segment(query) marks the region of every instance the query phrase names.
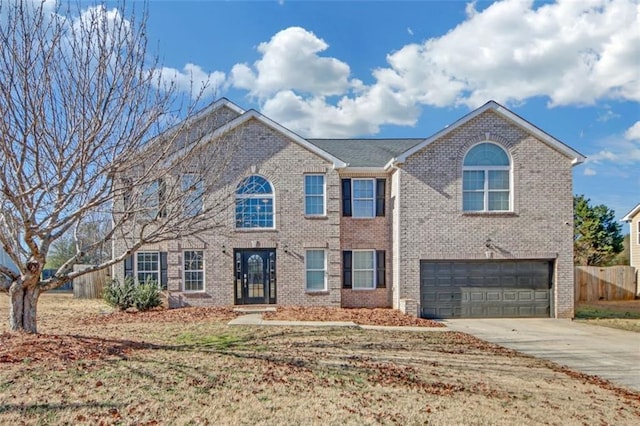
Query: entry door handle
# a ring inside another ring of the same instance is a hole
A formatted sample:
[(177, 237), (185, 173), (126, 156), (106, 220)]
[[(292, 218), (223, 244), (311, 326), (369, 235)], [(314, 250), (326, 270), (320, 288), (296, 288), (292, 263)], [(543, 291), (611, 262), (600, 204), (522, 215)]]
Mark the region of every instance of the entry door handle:
[(248, 285), (248, 279), (247, 274), (244, 274), (244, 286), (247, 287)]

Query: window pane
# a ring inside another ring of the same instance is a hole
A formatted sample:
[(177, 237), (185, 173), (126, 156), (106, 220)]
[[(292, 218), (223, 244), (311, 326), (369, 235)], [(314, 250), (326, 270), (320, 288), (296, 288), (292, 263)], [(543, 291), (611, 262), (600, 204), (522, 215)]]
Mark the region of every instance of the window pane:
[(509, 191), (500, 191), (498, 192), (489, 192), (488, 201), (489, 205), (487, 210), (496, 211), (505, 211), (509, 210)]
[(373, 251), (353, 251), (353, 269), (369, 269), (373, 270), (374, 264)]
[(325, 250), (306, 250), (306, 280), (307, 290), (325, 290)]
[(463, 192), (463, 211), (480, 211), (484, 210), (484, 192)]
[(324, 215), (324, 200), (323, 196), (318, 196), (312, 195), (314, 196), (305, 196), (305, 215)]
[(509, 171), (498, 171), (490, 170), (489, 173), (489, 182), (488, 180), (489, 189), (498, 189), (509, 190)]
[(497, 145), (490, 143), (482, 143), (473, 147), (466, 155), (463, 165), (468, 166), (509, 166), (510, 164), (508, 156), (504, 150)]
[(484, 174), (485, 172), (481, 170), (479, 171), (471, 170), (473, 171), (463, 171), (463, 190), (467, 191), (470, 190), (484, 190)]
[(185, 195), (183, 208), (183, 212), (186, 217), (191, 217), (195, 216), (201, 212), (203, 207), (203, 188), (202, 181), (198, 179), (196, 175), (192, 174), (186, 174), (182, 176), (181, 183), (181, 189)]
[(259, 176), (254, 175), (244, 179), (238, 187), (236, 191), (236, 227), (241, 228), (273, 228), (274, 223), (273, 214), (273, 197), (271, 184), (265, 179)]
[(238, 199), (236, 203), (236, 226), (242, 228), (269, 228), (273, 227), (273, 198), (248, 198), (246, 199)]
[(320, 175), (307, 175), (305, 178), (305, 215), (324, 215), (324, 176)]
[(373, 200), (358, 200), (354, 199), (352, 203), (353, 207), (352, 217), (374, 217), (374, 207), (375, 205)]
[(306, 280), (307, 278), (307, 290), (325, 290), (324, 277), (324, 271), (307, 271)]
[(372, 288), (374, 287), (373, 283), (374, 273), (373, 271), (353, 271), (353, 288)]
[(253, 175), (244, 179), (239, 185), (236, 191), (236, 195), (259, 194), (272, 194), (272, 189), (270, 183), (264, 178), (260, 176)]
[(160, 186), (158, 181), (155, 181), (145, 186), (141, 198), (141, 207), (145, 209), (144, 214), (149, 218), (154, 218), (158, 215), (160, 203), (159, 200), (159, 196)]
[(320, 269), (324, 270), (325, 260), (324, 258), (325, 254), (324, 250), (308, 250), (306, 253), (306, 261), (307, 269), (313, 269), (320, 270)]
[(318, 175), (306, 175), (305, 178), (305, 193), (308, 195), (322, 195), (324, 191), (324, 176)]
[(374, 198), (374, 180), (353, 180), (353, 199), (362, 198)]
[(136, 260), (137, 258), (137, 278), (139, 283), (144, 283), (148, 280), (152, 280), (157, 283), (159, 282), (159, 254), (156, 252), (143, 252), (141, 253), (137, 253)]

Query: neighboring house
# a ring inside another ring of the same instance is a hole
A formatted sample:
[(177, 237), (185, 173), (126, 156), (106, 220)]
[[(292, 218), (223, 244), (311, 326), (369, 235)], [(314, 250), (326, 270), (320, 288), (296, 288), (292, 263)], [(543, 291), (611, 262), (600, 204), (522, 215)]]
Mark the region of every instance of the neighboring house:
[[(422, 317), (574, 317), (572, 167), (586, 159), (579, 153), (492, 100), (427, 139), (305, 139), (253, 110), (245, 111), (223, 98), (199, 114), (198, 126), (210, 125), (211, 139), (234, 136), (241, 139), (218, 193), (206, 195), (215, 200), (231, 195), (236, 201), (224, 211), (224, 227), (192, 238), (144, 247), (113, 270), (113, 276), (153, 277), (167, 287), (171, 307), (264, 304), (347, 307), (390, 307)], [(113, 253), (122, 253), (127, 241), (115, 240)]]
[(640, 204), (637, 204), (627, 215), (623, 217), (622, 221), (628, 222), (630, 227), (629, 250), (630, 248), (630, 265), (635, 267), (636, 271), (640, 270)]

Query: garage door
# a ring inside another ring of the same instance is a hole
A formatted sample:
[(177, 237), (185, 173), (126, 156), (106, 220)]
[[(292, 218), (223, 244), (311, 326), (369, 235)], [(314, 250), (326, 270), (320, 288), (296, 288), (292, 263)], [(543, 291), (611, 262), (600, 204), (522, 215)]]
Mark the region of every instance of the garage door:
[(420, 268), (421, 292), (421, 316), (426, 318), (517, 317), (549, 317), (551, 310), (551, 288), (552, 262), (545, 260), (540, 261), (524, 260), (494, 261), (421, 261)]

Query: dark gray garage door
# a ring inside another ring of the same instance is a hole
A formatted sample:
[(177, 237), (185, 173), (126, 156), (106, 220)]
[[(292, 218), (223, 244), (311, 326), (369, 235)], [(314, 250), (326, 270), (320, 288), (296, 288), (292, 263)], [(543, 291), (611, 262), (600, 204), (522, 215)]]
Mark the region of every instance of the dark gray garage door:
[(490, 260), (485, 261), (421, 261), (420, 269), (421, 291), (421, 316), (426, 318), (513, 317), (549, 317), (551, 310), (551, 288), (552, 262), (545, 260)]

